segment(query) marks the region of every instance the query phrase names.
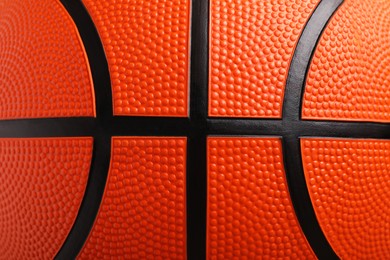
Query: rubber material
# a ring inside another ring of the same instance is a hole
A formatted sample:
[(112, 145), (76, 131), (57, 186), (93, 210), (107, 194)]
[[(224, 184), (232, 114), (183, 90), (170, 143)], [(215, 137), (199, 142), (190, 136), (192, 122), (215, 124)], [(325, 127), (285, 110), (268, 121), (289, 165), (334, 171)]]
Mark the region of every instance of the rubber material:
[(189, 45), (190, 21), (190, 0), (174, 0), (164, 1), (156, 0), (138, 1), (116, 0), (83, 0), (83, 1), (97, 28), (104, 46), (111, 74), (114, 112), (115, 115), (188, 117)]
[(0, 78), (1, 85), (0, 92), (0, 120), (35, 118), (62, 117), (83, 117), (95, 115), (95, 108), (92, 78), (86, 54), (76, 26), (67, 12), (58, 0), (25, 1), (21, 0), (1, 0), (0, 5)]
[(281, 138), (269, 137), (260, 138), (256, 137), (208, 137), (208, 201), (207, 236), (207, 259), (256, 259), (260, 257), (264, 259), (316, 259), (299, 225), (289, 196), (283, 162)]
[(327, 239), (341, 259), (390, 259), (390, 210), (389, 206), (390, 192), (390, 140), (358, 139), (312, 138), (301, 139), (303, 162), (307, 184), (317, 217)]
[(91, 161), (93, 138), (84, 138), (18, 138), (12, 139), (0, 138), (0, 174), (1, 178), (0, 189), (0, 259), (52, 259), (58, 252), (70, 231), (78, 213), (86, 188)]
[[(310, 200), (299, 200), (299, 194), (307, 192), (304, 178), (300, 180), (302, 166), (300, 162), (299, 136), (374, 138), (390, 139), (390, 125), (381, 123), (299, 121), (300, 105), (305, 69), (298, 79), (286, 87), (283, 120), (264, 120), (242, 119), (232, 120), (216, 118), (207, 118), (208, 46), (208, 0), (192, 1), (191, 58), (191, 91), (190, 118), (120, 117), (113, 117), (109, 70), (102, 45), (92, 22), (80, 1), (63, 0), (63, 3), (75, 21), (85, 46), (91, 66), (96, 95), (97, 118), (71, 118), (4, 121), (0, 122), (0, 137), (78, 136), (94, 136), (94, 153), (90, 178), (87, 187), (86, 194), (74, 226), (58, 256), (61, 259), (73, 258), (77, 255), (89, 233), (100, 204), (100, 199), (103, 193), (109, 164), (110, 144), (111, 136), (147, 135), (152, 136), (188, 136), (187, 157), (187, 207), (188, 243), (187, 253), (189, 259), (204, 259), (206, 255), (206, 189), (207, 185), (206, 174), (206, 156), (198, 156), (206, 153), (206, 136), (211, 134), (224, 135), (255, 135), (280, 136), (284, 138), (286, 169), (291, 167), (292, 173), (286, 172), (295, 209), (302, 223), (306, 220), (306, 207), (310, 204)], [(326, 23), (339, 2), (328, 0), (324, 0), (317, 9), (320, 15), (320, 21)], [(323, 252), (322, 244), (316, 242), (315, 232), (310, 236), (311, 223), (309, 221), (305, 233), (316, 254), (320, 256), (334, 256), (327, 251)], [(316, 34), (321, 32), (321, 26), (309, 22), (308, 27)], [(299, 55), (310, 59), (310, 53), (315, 49), (315, 41), (311, 47)], [(300, 61), (301, 65), (306, 69), (309, 62)], [(303, 208), (297, 208), (297, 202), (307, 205)], [(296, 176), (299, 180), (295, 185)]]
[(285, 86), (290, 62), (300, 35), (308, 19), (316, 7), (320, 0), (308, 0), (304, 1), (288, 0), (283, 1), (273, 0), (264, 1), (220, 0), (210, 0), (210, 60), (209, 103), (209, 115), (215, 117), (282, 118), (282, 108)]
[(389, 105), (390, 94), (388, 90), (390, 83), (390, 33), (390, 2), (384, 1), (347, 0), (331, 20), (320, 40), (310, 67), (306, 83), (302, 114), (303, 119), (318, 120), (371, 121), (390, 123), (390, 103)]
[(114, 258), (141, 259), (149, 258), (152, 253), (157, 259), (186, 259), (186, 198), (185, 194), (186, 144), (186, 138), (170, 137), (112, 137), (112, 153), (109, 174), (103, 200), (96, 220), (88, 239), (79, 255), (78, 259), (110, 259)]

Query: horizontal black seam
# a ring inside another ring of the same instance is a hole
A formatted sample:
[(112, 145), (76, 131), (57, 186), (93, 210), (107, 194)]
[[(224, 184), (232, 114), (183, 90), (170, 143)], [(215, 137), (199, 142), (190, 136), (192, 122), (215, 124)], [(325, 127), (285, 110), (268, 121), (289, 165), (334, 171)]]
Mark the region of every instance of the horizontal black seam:
[[(61, 0), (76, 24), (86, 49), (90, 64), (95, 88), (97, 118), (63, 118), (6, 120), (0, 121), (0, 138), (92, 136), (94, 137), (94, 154), (86, 194), (74, 227), (57, 257), (66, 258), (77, 256), (93, 224), (104, 190), (109, 164), (111, 136), (189, 136), (188, 154), (194, 157), (203, 154), (199, 160), (192, 158), (187, 162), (188, 230), (188, 257), (205, 256), (205, 232), (207, 175), (206, 168), (206, 135), (220, 135), (241, 136), (246, 135), (269, 136), (282, 136), (283, 140), (285, 161), (288, 154), (297, 154), (293, 162), (286, 160), (286, 169), (294, 169), (294, 165), (301, 164), (299, 142), (299, 137), (308, 136), (318, 137), (390, 139), (390, 124), (382, 123), (323, 121), (312, 120), (308, 121), (300, 121), (300, 115), (302, 84), (297, 85), (301, 87), (297, 103), (290, 95), (296, 85), (287, 82), (283, 112), (283, 119), (267, 119), (207, 118), (208, 66), (208, 26), (209, 4), (207, 0), (192, 1), (190, 108), (190, 118), (116, 117), (112, 115), (112, 99), (110, 77), (103, 47), (96, 29), (81, 1)], [(292, 194), (296, 193), (302, 186), (302, 178), (295, 189), (293, 183), (295, 178), (291, 172), (286, 172)], [(298, 205), (299, 196), (292, 200), (301, 225), (305, 220)], [(317, 9), (332, 7), (341, 3), (341, 1), (323, 0)], [(333, 255), (321, 252), (318, 245), (313, 247), (318, 256)], [(303, 230), (313, 246), (313, 241), (307, 227)], [(303, 175), (302, 166), (297, 165), (299, 174)], [(310, 21), (305, 29), (310, 30)]]
[[(134, 136), (140, 135), (143, 136), (153, 135), (162, 136), (186, 136), (201, 129), (206, 134), (259, 135), (278, 135), (289, 136), (293, 135), (308, 136), (339, 137), (362, 138), (390, 139), (390, 124), (383, 124), (364, 122), (340, 122), (314, 121), (265, 120), (219, 119), (208, 119), (196, 126), (197, 123), (186, 118), (159, 118), (153, 119), (145, 118), (123, 118), (109, 118), (104, 126), (97, 120), (93, 118), (63, 118), (20, 120), (0, 121), (0, 138), (19, 137), (60, 137), (83, 136), (96, 136), (100, 134), (103, 128), (104, 135), (111, 136), (123, 135)], [(150, 120), (151, 123), (146, 123)]]

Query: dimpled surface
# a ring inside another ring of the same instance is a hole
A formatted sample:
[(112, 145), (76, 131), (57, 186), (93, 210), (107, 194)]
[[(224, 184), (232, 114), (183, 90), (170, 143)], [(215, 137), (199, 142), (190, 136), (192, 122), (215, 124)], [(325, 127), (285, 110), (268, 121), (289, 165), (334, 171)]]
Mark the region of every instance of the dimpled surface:
[(189, 24), (190, 0), (147, 0), (82, 0), (93, 19), (102, 39), (109, 65), (113, 91), (114, 115), (163, 116), (187, 116), (188, 96)]
[(378, 140), (316, 139), (303, 139), (301, 142), (305, 176), (317, 218), (326, 237), (337, 254), (343, 259), (390, 259), (390, 141)]
[(389, 89), (390, 77), (390, 1), (376, 0), (367, 1), (363, 0), (346, 0), (331, 20), (320, 40), (315, 53), (308, 75), (304, 97), (302, 115), (304, 119), (318, 119), (367, 121), (390, 122), (390, 93)]
[(0, 119), (81, 116), (95, 116), (93, 87), (89, 67), (85, 52), (76, 27), (68, 13), (57, 0), (1, 0), (0, 6)]
[(92, 153), (92, 138), (42, 138), (38, 139), (0, 139), (0, 259), (53, 259), (65, 240), (76, 218), (84, 193), (87, 183)]
[(213, 138), (208, 138), (208, 184), (207, 253), (208, 259), (314, 259), (315, 257), (301, 230), (295, 215), (289, 195), (283, 165), (281, 140), (276, 138)]
[(284, 94), (284, 89), (290, 62), (301, 32), (309, 17), (320, 0), (260, 0), (255, 1), (229, 0), (211, 0), (211, 24), (209, 96), (209, 115), (227, 117), (257, 117), (280, 118), (282, 114), (282, 102)]
[(102, 204), (92, 231), (84, 247), (79, 255), (79, 259), (110, 259), (115, 258), (138, 259), (186, 259), (186, 198), (185, 194), (186, 152), (186, 138), (152, 137), (113, 137), (111, 164), (108, 180)]

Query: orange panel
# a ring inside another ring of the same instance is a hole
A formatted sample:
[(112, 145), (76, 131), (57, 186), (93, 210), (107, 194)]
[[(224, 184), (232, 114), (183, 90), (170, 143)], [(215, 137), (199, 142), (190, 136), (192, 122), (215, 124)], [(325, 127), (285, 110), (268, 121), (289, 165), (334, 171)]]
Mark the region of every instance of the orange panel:
[(317, 218), (324, 233), (336, 253), (343, 259), (390, 259), (390, 141), (378, 140), (319, 139), (303, 139), (301, 143), (304, 168), (307, 183)]
[(105, 49), (110, 69), (113, 92), (114, 115), (165, 116), (172, 116), (185, 117), (188, 113), (188, 90), (189, 30), (190, 0), (135, 0), (131, 1), (125, 0), (83, 0), (97, 27)]
[(113, 137), (111, 164), (107, 185), (100, 210), (90, 235), (80, 254), (78, 259), (110, 259), (115, 258), (138, 259), (186, 259), (186, 198), (185, 191), (186, 157), (186, 138), (152, 137)]
[(283, 165), (281, 140), (276, 138), (226, 138), (208, 138), (208, 182), (207, 253), (208, 259), (258, 259), (262, 258), (285, 259), (316, 259), (297, 221), (289, 195)]
[(76, 218), (86, 187), (91, 162), (93, 142), (92, 138), (41, 138), (37, 139), (0, 139), (0, 259), (53, 259), (63, 244)]
[(329, 23), (317, 47), (308, 75), (304, 97), (302, 115), (304, 119), (364, 121), (390, 122), (390, 93), (389, 89), (390, 81), (390, 43), (389, 39), (390, 23), (390, 1), (376, 0), (346, 0)]
[(285, 86), (290, 62), (301, 32), (309, 17), (320, 0), (297, 1), (293, 0), (263, 0), (257, 1), (227, 0), (211, 0), (211, 24), (209, 98), (209, 115), (224, 117), (253, 117), (280, 118), (282, 114), (282, 106)]
[(87, 57), (76, 27), (71, 18), (59, 1), (52, 0), (27, 1), (23, 0), (1, 0), (0, 6), (0, 119), (29, 118), (82, 116), (95, 116), (93, 85)]

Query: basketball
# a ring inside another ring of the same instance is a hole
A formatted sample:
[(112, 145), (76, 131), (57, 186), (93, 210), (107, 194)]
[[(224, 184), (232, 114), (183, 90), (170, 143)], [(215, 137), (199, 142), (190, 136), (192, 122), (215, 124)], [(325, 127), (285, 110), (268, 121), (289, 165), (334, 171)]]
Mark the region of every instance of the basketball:
[(28, 0), (0, 0), (0, 259), (211, 259), (390, 259), (390, 0)]

